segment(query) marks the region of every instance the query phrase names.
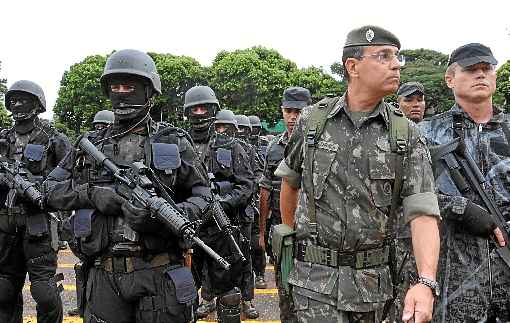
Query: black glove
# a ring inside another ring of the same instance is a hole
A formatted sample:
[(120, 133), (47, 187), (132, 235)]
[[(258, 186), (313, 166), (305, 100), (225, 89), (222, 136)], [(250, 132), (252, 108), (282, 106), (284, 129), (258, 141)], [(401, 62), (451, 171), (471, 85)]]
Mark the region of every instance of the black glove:
[(467, 204), (463, 215), (459, 217), (460, 222), (466, 231), (472, 235), (484, 238), (488, 238), (492, 235), (496, 225), (492, 219), (490, 215), (485, 209), (478, 205), (470, 201)]
[(132, 229), (139, 232), (153, 233), (159, 231), (162, 227), (161, 223), (156, 220), (150, 216), (150, 210), (145, 208), (140, 208), (133, 205), (127, 201), (122, 204), (122, 210), (125, 219)]
[(126, 200), (116, 193), (113, 188), (107, 187), (94, 186), (90, 188), (89, 195), (94, 208), (104, 215), (120, 215), (122, 211), (121, 207)]

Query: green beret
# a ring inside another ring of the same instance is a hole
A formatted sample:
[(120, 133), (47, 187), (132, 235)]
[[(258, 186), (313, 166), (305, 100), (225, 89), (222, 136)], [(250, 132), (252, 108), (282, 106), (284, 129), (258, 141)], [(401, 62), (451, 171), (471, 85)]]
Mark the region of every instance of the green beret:
[(348, 33), (344, 48), (360, 46), (381, 46), (388, 45), (397, 47), (398, 49), (402, 48), (400, 42), (396, 36), (392, 33), (378, 26), (368, 25), (353, 30)]

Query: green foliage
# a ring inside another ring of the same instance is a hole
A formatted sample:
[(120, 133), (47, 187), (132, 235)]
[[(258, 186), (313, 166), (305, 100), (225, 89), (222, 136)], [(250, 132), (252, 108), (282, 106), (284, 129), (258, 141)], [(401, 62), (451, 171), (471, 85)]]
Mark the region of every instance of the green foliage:
[(280, 104), (283, 91), (289, 84), (289, 74), (297, 69), (296, 65), (289, 60), (282, 57), (277, 51), (260, 47), (254, 47), (249, 49), (239, 50), (232, 52), (220, 52), (214, 60), (210, 70), (210, 85), (215, 91), (223, 107), (233, 110), (237, 113), (250, 114), (256, 114), (263, 119), (275, 120), (280, 117), (281, 113), (278, 108)]
[(70, 137), (75, 137), (86, 131), (91, 129), (93, 117), (100, 110), (111, 108), (111, 104), (101, 90), (99, 79), (102, 73), (106, 60), (106, 56), (98, 55), (86, 57), (82, 62), (72, 65), (69, 71), (65, 72), (61, 81), (57, 99), (54, 110), (55, 116), (55, 126)]
[(254, 47), (230, 52), (223, 51), (218, 54), (209, 70), (210, 76), (210, 85), (214, 89), (224, 108), (228, 108), (238, 113), (258, 115), (261, 119), (273, 124), (281, 118), (280, 106), (284, 89), (290, 86), (302, 86), (308, 88), (316, 99), (331, 93), (338, 93), (342, 90), (339, 82), (319, 68), (313, 67), (298, 69), (296, 64), (280, 55), (277, 51), (261, 47)]
[(187, 90), (193, 86), (206, 84), (206, 72), (202, 66), (193, 58), (185, 56), (176, 56), (169, 54), (148, 53), (154, 59), (162, 84), (162, 95), (156, 98), (155, 104), (151, 110), (152, 117), (156, 120), (162, 120), (167, 121), (176, 125), (182, 125), (183, 105), (184, 95)]
[(341, 61), (339, 62), (334, 62), (330, 67), (332, 73), (338, 75), (343, 81), (344, 77), (344, 68), (342, 63)]
[(426, 94), (425, 96), (428, 109), (433, 109), (437, 112), (442, 112), (449, 109), (454, 104), (454, 98), (444, 81), (444, 76), (447, 66), (448, 56), (436, 51), (425, 49), (417, 49), (415, 50), (402, 50), (401, 52), (406, 58), (406, 63), (404, 68), (401, 72), (401, 83), (412, 81), (416, 81), (420, 82), (424, 85)]
[(289, 75), (291, 85), (304, 87), (310, 90), (314, 102), (319, 100), (329, 95), (333, 95), (337, 96), (342, 94), (345, 90), (345, 84), (337, 81), (331, 76), (327, 74), (320, 68), (312, 67), (296, 70)]
[(506, 112), (510, 112), (510, 61), (505, 62), (497, 71), (497, 80), (496, 78), (497, 85), (496, 92), (494, 96), (494, 100), (495, 104), (501, 105), (505, 105)]
[[(7, 91), (6, 82), (8, 81), (5, 79), (0, 78), (0, 128), (6, 128), (11, 126), (12, 125), (12, 121), (10, 117), (9, 116), (4, 104), (4, 96)], [(0, 62), (0, 72), (1, 70), (1, 60)]]

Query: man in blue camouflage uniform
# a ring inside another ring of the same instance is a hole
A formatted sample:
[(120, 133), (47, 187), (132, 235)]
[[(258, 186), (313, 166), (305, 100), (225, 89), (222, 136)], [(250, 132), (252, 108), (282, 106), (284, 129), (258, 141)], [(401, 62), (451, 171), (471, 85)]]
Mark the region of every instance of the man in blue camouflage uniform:
[[(272, 250), (269, 241), (265, 237), (270, 235), (274, 225), (282, 223), (280, 211), (280, 194), (281, 178), (274, 175), (275, 170), (284, 157), (284, 150), (296, 122), (303, 108), (311, 104), (311, 96), (308, 89), (300, 87), (290, 87), (285, 90), (283, 94), (283, 99), (281, 107), (283, 119), (286, 126), (286, 131), (272, 139), (268, 146), (265, 158), (263, 176), (260, 181), (260, 216), (259, 225), (261, 232), (259, 239), (259, 244), (266, 250)], [(284, 323), (298, 322), (297, 321), (291, 294), (287, 292), (283, 286), (278, 262), (275, 262), (275, 280), (278, 290), (280, 314), (280, 320)], [(267, 227), (269, 232), (265, 232)]]
[[(485, 210), (482, 201), (474, 194), (461, 194), (446, 169), (436, 173), (436, 182), (441, 213), (444, 220), (441, 229), (442, 244), (439, 270), (442, 295), (438, 302), (434, 318), (434, 322), (510, 322), (510, 269), (496, 253), (489, 239), (493, 234), (500, 245), (504, 245), (504, 240)], [(422, 122), (420, 127), (427, 139), (429, 145), (439, 145), (451, 142), (456, 138), (463, 138), (469, 155), (471, 155), (489, 184), (484, 189), (493, 198), (508, 221), (509, 217), (510, 196), (509, 175), (510, 170), (509, 117), (492, 104), (492, 96), (496, 88), (496, 76), (495, 67), (497, 62), (489, 48), (481, 44), (474, 43), (461, 46), (451, 53), (445, 77), (446, 83), (453, 91), (456, 102), (450, 110)]]
[[(439, 249), (438, 217), (439, 211), (435, 193), (430, 157), (424, 141), (414, 124), (403, 118), (402, 114), (383, 101), (384, 96), (395, 93), (399, 85), (402, 58), (399, 54), (400, 41), (391, 33), (377, 26), (365, 26), (349, 32), (342, 58), (348, 84), (347, 92), (341, 97), (328, 98), (309, 108), (304, 109), (286, 146), (285, 157), (275, 173), (283, 177), (280, 200), (282, 221), (296, 229), (294, 267), (289, 276), (298, 322), (381, 322), (386, 304), (393, 296), (389, 256), (394, 235), (392, 224), (396, 221), (410, 225), (420, 281), (407, 291), (402, 319), (406, 322), (426, 322), (431, 319), (434, 299), (433, 293)], [(389, 132), (398, 123), (409, 132), (404, 141), (396, 140)], [(316, 117), (320, 109), (327, 109), (323, 119), (325, 123), (320, 126)], [(396, 218), (394, 208), (403, 206), (403, 216)], [(400, 190), (400, 194), (393, 194), (393, 188)]]

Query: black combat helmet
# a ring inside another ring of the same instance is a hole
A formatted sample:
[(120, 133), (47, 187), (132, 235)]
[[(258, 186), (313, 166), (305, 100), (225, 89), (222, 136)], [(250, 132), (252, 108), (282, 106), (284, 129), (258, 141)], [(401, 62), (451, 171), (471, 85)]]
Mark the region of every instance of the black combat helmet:
[(112, 111), (106, 110), (101, 110), (96, 113), (92, 122), (93, 126), (94, 125), (98, 123), (103, 123), (108, 125), (113, 124), (114, 120), (114, 114)]
[(12, 84), (5, 95), (5, 99), (6, 107), (9, 111), (12, 111), (9, 103), (11, 98), (14, 93), (19, 92), (23, 92), (28, 93), (36, 97), (39, 104), (38, 105), (37, 113), (41, 113), (46, 111), (46, 102), (44, 92), (40, 86), (34, 82), (27, 80), (19, 80)]
[(190, 118), (191, 114), (191, 108), (194, 106), (203, 105), (208, 108), (208, 113), (204, 118), (213, 118), (220, 106), (219, 102), (214, 91), (210, 87), (206, 86), (194, 86), (188, 90), (185, 94), (184, 103), (184, 115)]
[(257, 140), (258, 140), (258, 136), (259, 136), (262, 130), (262, 125), (259, 117), (254, 115), (251, 115), (248, 117), (251, 125), (251, 138), (250, 140), (254, 142)]
[(248, 117), (252, 128), (255, 127), (263, 128), (259, 117), (254, 115), (251, 115)]
[[(222, 125), (227, 125), (227, 131), (222, 135), (226, 135), (229, 137), (235, 137), (236, 134), (238, 130), (238, 125), (235, 116), (235, 114), (230, 110), (224, 109), (226, 110), (221, 110), (216, 113), (215, 119), (214, 123), (217, 130), (217, 126), (221, 124)], [(215, 132), (218, 134), (218, 131)]]
[(108, 58), (104, 68), (103, 74), (101, 76), (100, 80), (102, 88), (106, 95), (108, 95), (108, 81), (113, 75), (124, 74), (140, 76), (141, 77), (148, 80), (152, 86), (152, 89), (159, 94), (161, 94), (161, 81), (154, 62), (152, 58), (147, 54), (138, 50), (128, 49), (124, 49), (114, 53)]
[(238, 127), (237, 120), (236, 122), (235, 114), (230, 110), (225, 109), (217, 112), (215, 118), (215, 124), (228, 124), (232, 125), (236, 128)]
[(238, 127), (238, 136), (244, 139), (249, 139), (250, 134), (252, 129), (251, 124), (249, 118), (245, 115), (235, 115), (235, 117)]

